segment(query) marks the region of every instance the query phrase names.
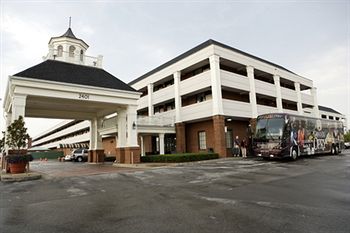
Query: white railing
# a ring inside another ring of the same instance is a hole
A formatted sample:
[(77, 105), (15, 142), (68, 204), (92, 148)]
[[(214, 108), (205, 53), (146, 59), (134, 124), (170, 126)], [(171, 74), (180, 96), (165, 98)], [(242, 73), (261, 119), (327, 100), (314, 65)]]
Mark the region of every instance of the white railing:
[(153, 93), (152, 100), (153, 104), (157, 104), (165, 100), (168, 100), (174, 98), (175, 93), (174, 92), (174, 85), (172, 85), (158, 90), (154, 92)]
[(303, 103), (313, 105), (313, 96), (309, 95), (310, 94), (301, 93), (302, 104)]
[(99, 55), (98, 57), (89, 56), (87, 55), (83, 55), (76, 53), (70, 53), (66, 51), (62, 51), (59, 53), (57, 49), (51, 49), (47, 55), (43, 57), (44, 61), (49, 59), (54, 60), (63, 61), (76, 64), (90, 66), (100, 68), (102, 68), (102, 62), (103, 56)]
[(187, 94), (194, 92), (194, 91), (203, 89), (211, 86), (210, 71), (210, 70), (204, 72), (189, 78), (180, 82), (180, 94), (181, 96)]
[(255, 80), (255, 87), (256, 93), (262, 94), (274, 97), (276, 97), (276, 86), (273, 84), (269, 83), (259, 80)]
[(275, 107), (266, 106), (262, 105), (257, 105), (258, 116), (259, 115), (273, 113), (277, 113), (279, 112), (277, 108)]
[(292, 90), (287, 88), (281, 87), (281, 93), (282, 99), (284, 99), (296, 102), (297, 98), (297, 96), (296, 91)]
[[(175, 121), (174, 117), (155, 116), (149, 116), (141, 117), (140, 115), (137, 119), (137, 126), (156, 126), (160, 127), (169, 126), (174, 126)], [(159, 116), (161, 114), (160, 112)]]
[(252, 109), (250, 103), (243, 102), (239, 101), (224, 99), (223, 100), (223, 106), (224, 114), (228, 116), (234, 116), (238, 117), (251, 118), (252, 114)]
[(213, 103), (212, 100), (208, 100), (198, 103), (189, 105), (181, 108), (181, 119), (182, 121), (186, 121), (190, 120), (199, 119), (212, 116)]
[(148, 100), (149, 96), (147, 95), (145, 96), (144, 96), (139, 99), (138, 100), (137, 102), (138, 106), (138, 110), (140, 109), (147, 108), (148, 106)]
[(221, 78), (221, 82), (222, 86), (224, 86), (238, 89), (243, 90), (249, 91), (250, 89), (248, 77), (237, 74), (223, 70), (219, 71), (221, 72), (220, 76)]

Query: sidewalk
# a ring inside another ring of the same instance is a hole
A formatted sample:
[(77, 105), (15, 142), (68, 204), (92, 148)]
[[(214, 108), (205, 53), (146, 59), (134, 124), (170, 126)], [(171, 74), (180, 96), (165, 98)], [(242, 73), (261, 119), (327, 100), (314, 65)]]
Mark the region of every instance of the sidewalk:
[(29, 172), (27, 173), (14, 174), (6, 173), (2, 173), (0, 174), (1, 178), (1, 182), (7, 183), (14, 182), (19, 182), (23, 181), (36, 180), (41, 178), (41, 174), (34, 172)]

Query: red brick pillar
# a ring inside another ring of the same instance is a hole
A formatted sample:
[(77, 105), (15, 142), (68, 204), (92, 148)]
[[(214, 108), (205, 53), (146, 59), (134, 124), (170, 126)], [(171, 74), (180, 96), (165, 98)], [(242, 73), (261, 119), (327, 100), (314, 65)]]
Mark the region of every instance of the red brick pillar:
[(140, 154), (141, 155), (140, 147), (126, 147), (125, 150), (125, 163), (127, 164), (131, 164), (140, 163), (141, 158)]
[(119, 163), (125, 163), (125, 148), (116, 148), (116, 161)]
[(225, 130), (225, 120), (224, 116), (218, 115), (214, 116), (213, 117), (213, 126), (214, 136), (213, 134), (214, 142), (214, 151), (219, 154), (219, 157), (227, 157), (226, 149)]
[(186, 151), (186, 138), (185, 127), (185, 123), (177, 123), (175, 124), (176, 136), (176, 152), (179, 153), (185, 153)]
[(91, 163), (104, 163), (104, 150), (102, 149), (97, 149), (95, 150), (89, 150), (88, 162)]

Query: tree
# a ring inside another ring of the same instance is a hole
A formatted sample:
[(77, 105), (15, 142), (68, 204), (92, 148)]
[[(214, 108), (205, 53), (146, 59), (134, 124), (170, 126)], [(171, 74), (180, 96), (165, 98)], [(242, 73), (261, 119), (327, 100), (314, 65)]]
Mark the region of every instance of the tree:
[(2, 138), (0, 140), (0, 153), (3, 152), (5, 145), (5, 133), (6, 132), (2, 131)]
[(346, 142), (350, 142), (350, 131), (348, 131), (344, 136), (344, 141)]
[(27, 132), (27, 128), (25, 127), (25, 123), (22, 116), (20, 116), (20, 117), (7, 127), (6, 142), (6, 143), (11, 149), (16, 150), (17, 150), (19, 154), (21, 148), (25, 147), (27, 143), (27, 141), (30, 137), (28, 133)]

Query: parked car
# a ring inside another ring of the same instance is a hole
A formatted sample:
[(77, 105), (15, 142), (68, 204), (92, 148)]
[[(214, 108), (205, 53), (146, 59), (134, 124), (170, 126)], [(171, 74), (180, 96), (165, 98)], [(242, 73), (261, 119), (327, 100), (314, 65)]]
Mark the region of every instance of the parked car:
[(65, 160), (68, 161), (76, 161), (80, 162), (87, 161), (88, 155), (88, 149), (80, 148), (79, 149), (75, 149), (71, 154), (65, 156)]
[(345, 149), (350, 149), (350, 142), (346, 142), (344, 143)]

